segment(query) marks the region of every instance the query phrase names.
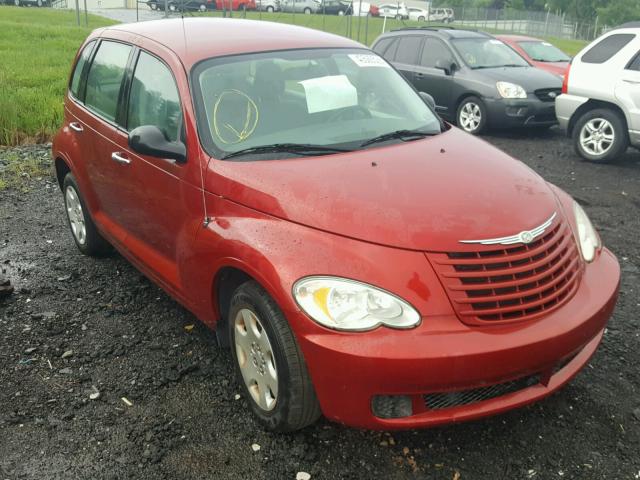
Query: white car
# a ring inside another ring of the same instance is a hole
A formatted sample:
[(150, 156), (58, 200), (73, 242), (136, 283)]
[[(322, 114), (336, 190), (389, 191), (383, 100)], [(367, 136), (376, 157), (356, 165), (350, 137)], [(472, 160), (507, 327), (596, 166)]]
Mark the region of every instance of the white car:
[(436, 8), (431, 10), (428, 19), (430, 21), (446, 23), (452, 23), (454, 20), (454, 13), (453, 9), (449, 8)]
[(628, 28), (622, 27), (609, 31), (594, 41), (575, 56), (565, 74), (561, 95), (556, 98), (555, 109), (559, 124), (572, 138), (576, 153), (588, 160), (596, 162), (605, 162), (610, 161), (621, 155), (630, 145), (640, 149), (640, 25)]
[(392, 4), (385, 4), (379, 5), (379, 17), (387, 17), (399, 19), (409, 19), (409, 14), (408, 9), (404, 3), (396, 3)]
[(371, 7), (370, 3), (363, 1), (352, 1), (352, 15), (357, 16), (365, 17), (369, 15)]
[(415, 7), (409, 7), (408, 9), (409, 19), (414, 21), (423, 22), (427, 21), (429, 18), (429, 11), (427, 10)]

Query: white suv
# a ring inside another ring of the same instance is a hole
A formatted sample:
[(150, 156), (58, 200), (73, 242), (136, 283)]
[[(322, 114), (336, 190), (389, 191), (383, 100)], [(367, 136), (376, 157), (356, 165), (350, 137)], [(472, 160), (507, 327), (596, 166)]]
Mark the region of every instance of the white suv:
[(633, 26), (617, 28), (604, 34), (582, 50), (573, 60), (564, 77), (562, 93), (556, 100), (555, 107), (559, 124), (572, 138), (576, 153), (588, 160), (598, 162), (606, 162), (614, 159), (623, 153), (629, 145), (640, 148), (640, 25), (637, 21)]

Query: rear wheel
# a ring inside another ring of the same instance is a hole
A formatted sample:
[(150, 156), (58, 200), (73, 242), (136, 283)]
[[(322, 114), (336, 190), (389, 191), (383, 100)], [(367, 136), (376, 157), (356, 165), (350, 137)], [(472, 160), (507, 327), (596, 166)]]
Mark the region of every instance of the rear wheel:
[(628, 133), (624, 119), (615, 111), (605, 108), (591, 110), (582, 115), (577, 121), (572, 133), (574, 148), (577, 154), (587, 160), (594, 162), (608, 162), (613, 160), (624, 153), (629, 144)]
[(320, 408), (302, 354), (286, 319), (273, 299), (253, 280), (240, 286), (235, 292), (232, 298), (228, 321), (229, 335), (233, 357), (238, 379), (254, 414), (260, 422), (270, 430), (279, 431), (291, 431), (300, 429), (314, 422), (320, 415)]
[(274, 11), (274, 7), (272, 6), (267, 6), (266, 11), (269, 13), (273, 13)]
[(395, 16), (396, 20), (402, 20), (402, 15), (399, 14)]
[(304, 14), (308, 15), (311, 14), (311, 9), (307, 7), (307, 8), (304, 9)]
[(177, 5), (172, 3), (168, 6), (170, 12), (176, 12), (177, 10)]
[(342, 10), (339, 10), (338, 12), (338, 16), (344, 16), (345, 14), (346, 13)]
[(153, 2), (149, 3), (149, 6), (151, 10), (157, 10), (158, 8), (158, 6), (156, 2)]
[(471, 96), (464, 99), (460, 104), (457, 111), (457, 125), (466, 132), (476, 135), (480, 133), (485, 129), (487, 122), (487, 117), (486, 108), (482, 100), (475, 96)]
[(21, 6), (21, 0), (14, 0), (15, 7), (16, 6)]
[(199, 11), (202, 12), (206, 12), (207, 8), (205, 4), (201, 4), (199, 7)]
[(420, 16), (419, 18), (418, 16), (418, 20), (419, 22), (423, 22), (425, 21), (425, 17), (424, 16)]
[(68, 223), (72, 233), (75, 242), (79, 250), (84, 254), (90, 256), (103, 256), (111, 251), (111, 247), (107, 241), (100, 235), (89, 213), (74, 176), (69, 172), (65, 177), (63, 183), (63, 190), (65, 207)]

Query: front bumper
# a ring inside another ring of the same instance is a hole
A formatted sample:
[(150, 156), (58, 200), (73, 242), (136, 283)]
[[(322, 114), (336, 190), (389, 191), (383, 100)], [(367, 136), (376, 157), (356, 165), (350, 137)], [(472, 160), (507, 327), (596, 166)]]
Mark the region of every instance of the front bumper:
[[(299, 339), (323, 413), (327, 418), (352, 426), (376, 429), (403, 429), (425, 427), (477, 418), (498, 413), (536, 401), (552, 393), (570, 380), (585, 366), (600, 342), (606, 324), (613, 311), (617, 299), (620, 271), (616, 258), (605, 248), (596, 261), (586, 267), (580, 286), (574, 297), (560, 309), (538, 320), (499, 326), (481, 327), (466, 326), (455, 317), (424, 317), (422, 325), (413, 330), (399, 331), (383, 328), (365, 333), (316, 333), (303, 336)], [(539, 373), (540, 382), (501, 396), (464, 405), (438, 409), (428, 409), (424, 398), (425, 394), (468, 390), (499, 384)], [(400, 395), (411, 397), (413, 414), (400, 418), (379, 418), (372, 413), (372, 400), (379, 395), (388, 396)]]
[(485, 98), (485, 103), (488, 113), (488, 122), (491, 127), (496, 128), (535, 127), (551, 126), (557, 124), (556, 116), (554, 106), (554, 102), (543, 102), (533, 95), (531, 95), (527, 98), (519, 99)]

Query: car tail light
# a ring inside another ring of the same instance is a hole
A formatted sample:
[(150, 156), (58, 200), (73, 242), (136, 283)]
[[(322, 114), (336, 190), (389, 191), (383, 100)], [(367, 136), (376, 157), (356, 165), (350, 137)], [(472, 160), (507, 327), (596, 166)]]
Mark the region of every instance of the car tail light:
[(568, 92), (568, 85), (569, 75), (571, 67), (571, 63), (569, 63), (563, 77), (563, 80), (561, 93), (563, 94), (567, 94)]

